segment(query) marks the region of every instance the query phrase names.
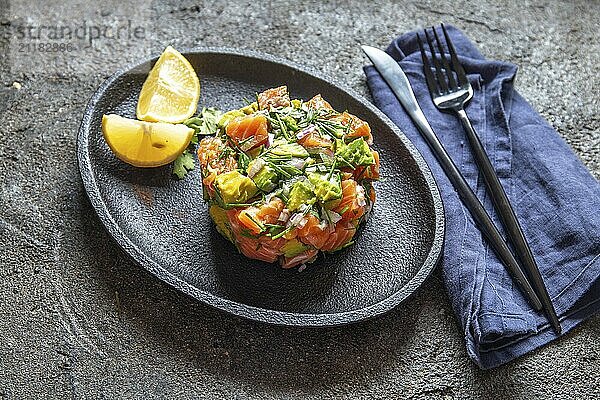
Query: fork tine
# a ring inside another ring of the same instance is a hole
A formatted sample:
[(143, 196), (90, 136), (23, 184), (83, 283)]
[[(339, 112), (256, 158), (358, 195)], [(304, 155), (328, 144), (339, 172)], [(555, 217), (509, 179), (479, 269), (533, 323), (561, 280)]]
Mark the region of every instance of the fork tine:
[(431, 53), (432, 59), (436, 72), (436, 76), (442, 93), (448, 92), (448, 86), (444, 77), (441, 70), (442, 69), (434, 50), (432, 41), (426, 29), (424, 29), (425, 34), (429, 47)]
[(458, 89), (457, 84), (454, 75), (453, 71), (446, 57), (445, 52), (438, 35), (436, 29), (432, 26), (433, 31), (435, 39), (445, 71), (448, 78), (448, 82), (451, 89)]
[(461, 86), (465, 86), (469, 84), (469, 83), (464, 70), (457, 57), (457, 54), (443, 23), (441, 25), (445, 38), (451, 58), (454, 69), (457, 75), (458, 80)]
[(440, 92), (435, 79), (431, 70), (431, 67), (428, 60), (427, 56), (425, 52), (421, 38), (417, 32), (417, 37), (418, 43), (420, 50), (424, 67), (424, 71), (427, 84), (431, 93), (440, 94)]

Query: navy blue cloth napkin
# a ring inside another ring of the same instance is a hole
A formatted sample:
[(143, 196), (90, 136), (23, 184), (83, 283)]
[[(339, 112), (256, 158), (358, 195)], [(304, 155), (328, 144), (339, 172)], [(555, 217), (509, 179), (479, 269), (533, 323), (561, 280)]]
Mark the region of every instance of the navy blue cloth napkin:
[[(513, 88), (517, 67), (510, 63), (486, 60), (464, 34), (454, 27), (447, 28), (475, 91), (474, 96), (466, 110), (490, 157), (515, 210), (531, 246), (565, 333), (600, 309), (600, 185), (556, 132)], [(388, 86), (373, 66), (364, 68), (375, 104), (407, 135), (427, 160), (442, 193), (447, 222), (445, 248), (442, 263), (444, 282), (455, 312), (464, 332), (468, 354), (481, 368), (491, 368), (507, 362), (557, 338), (543, 314), (532, 310), (505, 269), (488, 246), (425, 142)], [(439, 112), (432, 103), (425, 81), (415, 32), (410, 32), (394, 40), (386, 51), (396, 59), (409, 78), (419, 103), (433, 128), (500, 229), (500, 223), (480, 177), (462, 127), (454, 115)]]

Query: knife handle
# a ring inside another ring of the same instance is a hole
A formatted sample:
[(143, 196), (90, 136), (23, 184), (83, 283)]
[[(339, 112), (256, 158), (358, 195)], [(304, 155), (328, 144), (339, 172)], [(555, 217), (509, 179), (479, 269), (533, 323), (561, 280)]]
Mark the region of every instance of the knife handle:
[(462, 201), (471, 214), (476, 224), (500, 260), (507, 269), (533, 308), (537, 311), (541, 310), (542, 304), (504, 240), (481, 203), (458, 169), (446, 150), (433, 131), (417, 103), (416, 107), (405, 108), (433, 152)]

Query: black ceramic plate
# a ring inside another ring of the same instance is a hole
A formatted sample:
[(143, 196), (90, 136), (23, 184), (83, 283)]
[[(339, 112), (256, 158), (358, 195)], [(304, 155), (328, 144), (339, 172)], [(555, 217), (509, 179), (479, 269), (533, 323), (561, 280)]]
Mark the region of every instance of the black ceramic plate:
[(356, 238), (355, 244), (340, 252), (321, 257), (304, 271), (281, 269), (277, 266), (249, 259), (239, 254), (234, 246), (219, 235), (213, 226), (202, 198), (200, 171), (196, 169), (182, 181), (172, 179), (170, 166), (153, 169), (138, 169), (116, 159), (104, 141), (101, 131), (101, 118), (106, 112), (135, 118), (135, 108), (140, 89), (156, 58), (118, 72), (104, 82), (91, 99), (84, 114), (78, 137), (78, 158), (82, 179), (91, 202), (104, 226), (119, 245), (136, 261), (156, 276), (184, 292), (214, 307), (243, 317), (276, 324), (311, 326), (332, 326), (366, 319), (390, 310), (416, 290), (432, 271), (440, 255), (443, 243), (444, 221), (441, 199), (430, 171), (420, 154), (391, 121), (365, 99), (319, 75), (285, 61), (262, 55), (218, 49), (209, 49), (184, 53), (199, 74), (201, 83), (201, 105), (217, 107), (224, 110), (241, 107), (244, 97), (250, 99), (266, 88), (287, 84), (293, 97), (307, 99), (319, 93), (338, 110), (346, 110), (369, 122), (374, 136), (374, 147), (380, 152), (382, 181), (376, 184), (377, 200), (370, 218)]

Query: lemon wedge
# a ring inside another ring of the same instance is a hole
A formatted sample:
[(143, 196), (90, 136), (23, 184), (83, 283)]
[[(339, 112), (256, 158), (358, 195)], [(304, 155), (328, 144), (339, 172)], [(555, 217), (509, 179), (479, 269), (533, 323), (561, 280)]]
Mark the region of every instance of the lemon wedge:
[(136, 110), (137, 118), (141, 120), (154, 122), (158, 121), (174, 123), (179, 123), (189, 118), (195, 113), (200, 95), (200, 85), (198, 77), (194, 69), (187, 59), (172, 47), (168, 46), (161, 55), (148, 75), (142, 87)]
[(110, 148), (119, 159), (138, 167), (158, 167), (172, 162), (187, 148), (195, 130), (182, 124), (174, 124), (159, 122), (148, 122), (125, 118), (114, 114), (103, 115), (102, 122), (102, 129), (103, 135)]

